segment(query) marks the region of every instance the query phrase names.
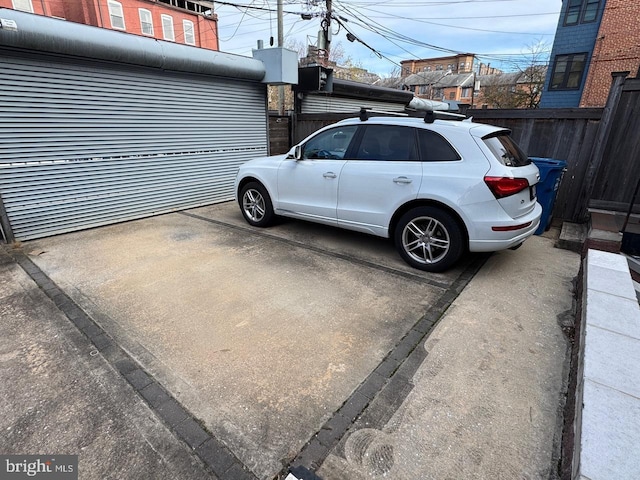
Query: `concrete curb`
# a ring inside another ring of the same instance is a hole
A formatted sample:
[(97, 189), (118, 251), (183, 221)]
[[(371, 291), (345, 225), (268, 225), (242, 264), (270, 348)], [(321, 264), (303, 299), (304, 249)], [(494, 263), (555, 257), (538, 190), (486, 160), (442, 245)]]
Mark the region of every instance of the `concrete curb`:
[(621, 255), (589, 249), (584, 262), (584, 282), (582, 320), (579, 349), (574, 430), (575, 436), (571, 478), (590, 480), (636, 478), (640, 477), (640, 310), (630, 274), (626, 258)]

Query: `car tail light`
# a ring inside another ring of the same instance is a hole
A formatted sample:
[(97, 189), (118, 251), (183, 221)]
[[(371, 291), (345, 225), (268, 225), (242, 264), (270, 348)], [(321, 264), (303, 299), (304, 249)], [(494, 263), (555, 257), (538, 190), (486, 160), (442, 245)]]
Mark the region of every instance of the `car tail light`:
[(523, 178), (495, 177), (489, 176), (485, 176), (484, 181), (497, 199), (507, 197), (516, 194), (529, 187), (529, 183), (527, 179)]

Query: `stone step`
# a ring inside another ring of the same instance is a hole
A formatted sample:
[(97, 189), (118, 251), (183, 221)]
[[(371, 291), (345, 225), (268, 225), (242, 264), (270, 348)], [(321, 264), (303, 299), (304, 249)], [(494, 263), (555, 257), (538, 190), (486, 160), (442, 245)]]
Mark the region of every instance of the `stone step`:
[(560, 235), (555, 245), (558, 248), (564, 249), (576, 252), (581, 253), (588, 234), (588, 225), (568, 222), (563, 222)]

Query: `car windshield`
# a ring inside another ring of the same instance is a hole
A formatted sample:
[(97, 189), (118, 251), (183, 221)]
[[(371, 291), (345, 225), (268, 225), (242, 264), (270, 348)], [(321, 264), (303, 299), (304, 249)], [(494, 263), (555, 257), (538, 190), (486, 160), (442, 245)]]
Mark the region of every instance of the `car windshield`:
[(483, 140), (494, 155), (496, 159), (506, 166), (517, 167), (529, 165), (531, 162), (527, 155), (523, 152), (513, 139), (504, 131), (500, 131), (483, 137)]

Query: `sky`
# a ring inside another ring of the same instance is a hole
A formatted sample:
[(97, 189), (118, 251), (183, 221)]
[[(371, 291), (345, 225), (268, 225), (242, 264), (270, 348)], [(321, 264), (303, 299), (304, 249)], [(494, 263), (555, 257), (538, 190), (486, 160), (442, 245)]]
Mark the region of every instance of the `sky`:
[[(398, 70), (400, 61), (446, 56), (458, 53), (476, 53), (481, 62), (506, 71), (515, 71), (517, 64), (531, 63), (534, 51), (540, 53), (535, 57), (547, 62), (551, 48), (562, 2), (558, 0), (332, 0), (333, 17), (339, 17), (341, 25), (332, 20), (332, 49), (342, 48), (342, 64), (346, 61), (384, 77), (391, 76), (394, 70)], [(221, 51), (250, 57), (260, 39), (268, 48), (272, 39), (277, 46), (277, 0), (226, 0), (222, 2), (214, 1), (214, 11), (218, 16), (218, 27)], [(326, 11), (326, 0), (283, 0), (285, 46), (292, 47), (316, 43), (322, 17)], [(350, 43), (346, 37), (348, 32), (359, 39)], [(310, 20), (302, 20), (302, 13), (313, 15)]]

